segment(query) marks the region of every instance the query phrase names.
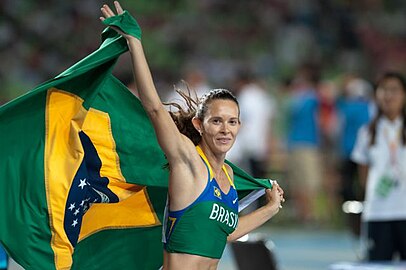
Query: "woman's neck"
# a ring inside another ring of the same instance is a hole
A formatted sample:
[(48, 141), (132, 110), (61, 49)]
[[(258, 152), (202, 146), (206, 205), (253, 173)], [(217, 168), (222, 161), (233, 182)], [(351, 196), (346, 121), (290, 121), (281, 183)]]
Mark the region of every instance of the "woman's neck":
[(225, 154), (217, 154), (217, 155), (211, 151), (211, 149), (205, 144), (204, 143), (200, 143), (199, 145), (206, 157), (216, 176), (222, 169), (223, 164), (224, 166)]
[(385, 113), (384, 115), (388, 120), (392, 122), (399, 118), (400, 116), (400, 114), (396, 113)]

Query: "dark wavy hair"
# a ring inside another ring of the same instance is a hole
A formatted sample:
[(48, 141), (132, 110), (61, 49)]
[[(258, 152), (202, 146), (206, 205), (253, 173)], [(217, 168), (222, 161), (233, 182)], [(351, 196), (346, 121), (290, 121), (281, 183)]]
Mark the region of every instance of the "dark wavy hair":
[(198, 145), (201, 141), (201, 137), (200, 133), (196, 130), (192, 123), (193, 116), (203, 121), (208, 109), (208, 105), (214, 100), (230, 100), (236, 103), (239, 110), (239, 104), (235, 96), (229, 90), (225, 89), (213, 89), (206, 93), (202, 97), (198, 98), (196, 92), (190, 89), (186, 83), (187, 92), (184, 92), (179, 89), (174, 89), (182, 98), (186, 105), (186, 109), (178, 103), (172, 102), (164, 103), (164, 105), (174, 106), (177, 110), (176, 112), (169, 111), (170, 115), (181, 133), (191, 139), (194, 145)]
[[(379, 87), (380, 87), (383, 82), (389, 79), (394, 79), (399, 81), (402, 87), (404, 92), (406, 93), (406, 81), (405, 77), (401, 74), (397, 72), (386, 72), (378, 79), (374, 87), (375, 95), (378, 88)], [(374, 118), (370, 123), (368, 127), (369, 132), (371, 136), (370, 146), (374, 145), (376, 141), (376, 134), (377, 124), (379, 119), (383, 114), (382, 110), (378, 107), (377, 113)], [(406, 145), (406, 125), (405, 127), (406, 121), (406, 101), (405, 103), (402, 112), (402, 130), (401, 137), (403, 146), (404, 145)]]

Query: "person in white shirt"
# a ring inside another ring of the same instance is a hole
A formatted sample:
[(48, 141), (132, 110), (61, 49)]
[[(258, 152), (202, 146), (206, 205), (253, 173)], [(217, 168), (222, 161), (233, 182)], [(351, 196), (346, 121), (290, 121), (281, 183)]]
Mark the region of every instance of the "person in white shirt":
[(272, 96), (259, 80), (248, 70), (240, 70), (236, 76), (234, 84), (234, 89), (238, 97), (241, 115), (242, 124), (239, 132), (239, 136), (234, 145), (227, 155), (227, 159), (237, 164), (248, 172), (256, 177), (263, 178), (269, 177), (267, 170), (268, 162), (270, 151), (270, 144), (272, 124), (276, 105)]
[(370, 123), (359, 130), (356, 143), (351, 156), (352, 160), (358, 164), (361, 183), (364, 183), (365, 191), (365, 201), (362, 219), (365, 223), (365, 229), (364, 234), (367, 238), (367, 261), (387, 261), (392, 260), (398, 256), (402, 260), (406, 260), (406, 80), (401, 74), (393, 72), (387, 72), (379, 79), (375, 91), (377, 107), (377, 113), (375, 117)]
[(199, 98), (210, 91), (211, 89), (209, 84), (205, 73), (201, 69), (194, 67), (187, 68), (184, 72), (184, 80), (182, 80), (174, 86), (176, 88), (169, 92), (165, 99), (165, 104), (169, 105), (173, 105), (169, 108), (173, 111), (177, 111), (179, 108), (173, 107), (174, 103), (181, 105), (183, 109), (187, 109), (187, 106), (181, 96), (178, 92), (180, 91), (181, 93), (188, 94), (188, 92), (191, 92), (191, 95)]

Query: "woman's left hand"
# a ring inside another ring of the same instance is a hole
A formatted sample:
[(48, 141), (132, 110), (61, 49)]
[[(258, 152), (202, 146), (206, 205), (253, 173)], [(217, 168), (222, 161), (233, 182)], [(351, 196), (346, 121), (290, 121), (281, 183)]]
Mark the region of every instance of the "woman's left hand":
[[(103, 21), (107, 19), (108, 18), (118, 15), (121, 15), (125, 12), (118, 1), (114, 1), (114, 4), (117, 14), (114, 13), (110, 7), (106, 4), (105, 4), (101, 7), (101, 11), (103, 16), (100, 17), (100, 20)], [(115, 26), (109, 26), (116, 31), (121, 35), (128, 40), (132, 38), (134, 38), (134, 36), (130, 35), (125, 33), (117, 27)]]
[[(274, 180), (273, 183), (276, 187), (278, 192), (281, 199), (281, 201), (279, 202), (283, 203), (285, 202), (284, 193), (283, 189), (280, 187), (276, 180)], [(280, 204), (279, 208), (282, 208), (282, 204)]]
[[(111, 17), (116, 16), (116, 15), (107, 4), (104, 4), (101, 9), (101, 11), (104, 17), (100, 17), (100, 20), (104, 21), (107, 18)], [(118, 1), (114, 1), (114, 3), (117, 13), (117, 15), (121, 15), (124, 12), (119, 2)]]
[(276, 181), (273, 181), (273, 184), (271, 189), (267, 189), (266, 192), (267, 203), (266, 206), (268, 206), (275, 215), (282, 207), (282, 204), (285, 200), (284, 196), (284, 192), (283, 190)]

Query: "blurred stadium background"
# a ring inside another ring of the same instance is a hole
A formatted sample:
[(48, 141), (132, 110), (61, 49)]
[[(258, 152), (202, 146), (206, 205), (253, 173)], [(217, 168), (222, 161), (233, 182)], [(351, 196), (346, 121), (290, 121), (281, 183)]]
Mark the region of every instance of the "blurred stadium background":
[[(174, 85), (184, 78), (189, 70), (198, 70), (205, 75), (208, 84), (216, 88), (233, 88), (235, 76), (242, 69), (250, 70), (279, 105), (283, 104), (288, 85), (302, 65), (311, 65), (316, 71), (320, 82), (327, 82), (331, 89), (332, 114), (334, 114), (334, 101), (342, 95), (345, 81), (349, 76), (356, 76), (372, 83), (378, 74), (389, 69), (395, 69), (402, 72), (406, 71), (406, 2), (402, 0), (247, 0), (174, 0), (170, 1), (150, 0), (121, 0), (121, 4), (137, 18), (143, 30), (143, 42), (153, 75), (162, 97), (170, 96)], [(0, 0), (0, 104), (15, 98), (58, 74), (93, 51), (98, 47), (103, 26), (99, 21), (100, 7), (104, 2), (97, 0)], [(338, 123), (324, 126), (324, 135), (331, 150), (320, 166), (325, 168), (323, 186), (326, 195), (320, 199), (321, 220), (315, 225), (304, 224), (295, 218), (294, 206), (288, 202), (279, 215), (260, 230), (268, 240), (272, 240), (280, 268), (289, 270), (302, 269), (326, 269), (329, 264), (342, 260), (356, 260), (360, 259), (357, 229), (345, 222), (347, 217), (342, 211), (339, 190), (338, 146), (334, 143), (340, 133)], [(279, 183), (286, 188), (289, 201), (289, 184), (286, 174), (288, 168), (286, 144), (286, 112), (280, 107), (276, 111), (272, 129), (271, 151), (267, 171), (268, 177), (280, 179)], [(127, 54), (120, 58), (114, 72), (127, 86), (131, 84), (131, 68)], [(227, 250), (222, 269), (234, 269), (233, 257)], [(332, 251), (325, 256), (326, 245), (332, 245)], [(303, 249), (307, 248), (307, 252), (303, 257)]]
[[(336, 79), (346, 73), (355, 72), (371, 80), (378, 72), (387, 68), (404, 68), (406, 57), (405, 47), (406, 39), (406, 3), (401, 0), (357, 0), (275, 0), (253, 1), (201, 0), (197, 1), (187, 0), (162, 1), (156, 0), (141, 0), (135, 1), (123, 0), (122, 4), (137, 17), (145, 33), (143, 39), (155, 79), (164, 84), (162, 91), (170, 91), (173, 83), (182, 78), (182, 72), (190, 66), (197, 66), (206, 72), (209, 80), (215, 85), (227, 86), (234, 70), (242, 65), (251, 67), (256, 73), (270, 83), (277, 84), (293, 75), (296, 68), (306, 61), (319, 65), (323, 78)], [(59, 0), (2, 0), (0, 4), (0, 56), (2, 60), (0, 67), (1, 92), (0, 97), (4, 100), (11, 99), (41, 82), (54, 76), (98, 47), (100, 33), (103, 27), (99, 20), (99, 9), (103, 1), (89, 0), (84, 1), (76, 0), (67, 1)], [(129, 75), (129, 65), (118, 66), (117, 74), (123, 78)]]

